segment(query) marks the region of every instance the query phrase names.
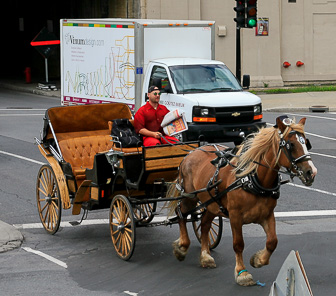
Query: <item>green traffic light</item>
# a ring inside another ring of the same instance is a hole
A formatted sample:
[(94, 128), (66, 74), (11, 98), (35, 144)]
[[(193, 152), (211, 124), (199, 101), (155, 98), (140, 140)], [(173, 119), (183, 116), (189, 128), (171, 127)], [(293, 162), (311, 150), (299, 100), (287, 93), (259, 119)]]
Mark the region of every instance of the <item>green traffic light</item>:
[(255, 27), (256, 25), (256, 20), (255, 19), (251, 19), (248, 21), (248, 25), (251, 27)]

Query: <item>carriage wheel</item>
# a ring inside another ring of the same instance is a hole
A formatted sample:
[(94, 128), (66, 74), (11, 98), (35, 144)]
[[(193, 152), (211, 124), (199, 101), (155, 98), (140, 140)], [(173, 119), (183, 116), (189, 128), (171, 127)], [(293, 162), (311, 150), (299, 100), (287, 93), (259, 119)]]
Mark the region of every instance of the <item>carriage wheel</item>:
[(43, 226), (47, 232), (51, 234), (55, 234), (58, 230), (60, 225), (62, 208), (62, 204), (59, 190), (55, 175), (50, 165), (43, 165), (38, 172), (36, 190), (37, 207), (38, 207), (39, 216)]
[[(220, 242), (222, 236), (223, 226), (223, 219), (222, 217), (218, 217), (217, 216), (218, 220), (216, 218), (212, 221), (209, 233), (209, 246), (210, 250), (215, 249), (218, 245)], [(201, 243), (201, 218), (205, 212), (203, 209), (196, 217), (198, 218), (197, 220), (192, 222), (194, 231), (197, 238), (200, 243)]]
[(116, 252), (119, 257), (124, 260), (129, 260), (133, 253), (135, 246), (135, 240), (136, 236), (135, 229), (135, 220), (133, 214), (133, 210), (131, 205), (129, 201), (125, 196), (121, 195), (116, 195), (111, 202), (109, 220), (110, 218), (110, 229), (112, 241)]
[[(136, 220), (139, 220), (136, 222), (140, 224), (138, 225), (142, 225), (150, 223), (153, 219), (154, 218), (154, 214), (153, 214), (156, 210), (157, 204), (156, 202), (154, 203), (150, 203), (142, 204), (138, 205), (139, 208), (134, 208), (134, 213)], [(145, 213), (147, 217), (145, 219), (144, 217), (144, 213)], [(140, 207), (141, 211), (139, 210)]]

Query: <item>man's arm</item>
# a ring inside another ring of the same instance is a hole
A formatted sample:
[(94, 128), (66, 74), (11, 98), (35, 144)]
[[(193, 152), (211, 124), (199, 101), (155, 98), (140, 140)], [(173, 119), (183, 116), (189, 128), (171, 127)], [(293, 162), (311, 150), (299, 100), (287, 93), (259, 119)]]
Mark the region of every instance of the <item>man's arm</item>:
[(142, 136), (153, 137), (159, 139), (160, 139), (162, 134), (159, 132), (154, 132), (147, 130), (149, 129), (143, 128), (139, 130), (139, 134), (144, 135)]

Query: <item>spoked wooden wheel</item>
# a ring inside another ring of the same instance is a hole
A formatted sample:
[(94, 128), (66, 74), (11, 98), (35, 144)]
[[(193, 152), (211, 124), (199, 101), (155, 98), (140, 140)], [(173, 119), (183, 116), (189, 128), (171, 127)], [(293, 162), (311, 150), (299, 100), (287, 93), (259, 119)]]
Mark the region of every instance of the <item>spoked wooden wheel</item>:
[(37, 205), (40, 219), (46, 231), (51, 234), (55, 234), (58, 230), (60, 225), (62, 208), (62, 204), (59, 190), (55, 175), (50, 165), (43, 165), (38, 172), (36, 190)]
[[(209, 248), (212, 249), (216, 248), (220, 242), (222, 236), (223, 226), (223, 221), (222, 217), (216, 217), (212, 222), (209, 233)], [(201, 243), (201, 219), (202, 215), (206, 212), (203, 210), (198, 213), (197, 213), (196, 217), (198, 218), (197, 220), (192, 222), (194, 231), (197, 238), (200, 243)]]
[(110, 229), (112, 241), (116, 252), (119, 257), (124, 260), (129, 260), (133, 253), (135, 246), (135, 240), (136, 236), (135, 229), (135, 220), (133, 214), (133, 210), (131, 205), (129, 201), (125, 196), (121, 195), (116, 195), (111, 202), (109, 220), (110, 218)]
[(155, 202), (156, 203), (151, 203), (141, 204), (136, 207), (133, 208), (135, 217), (137, 221), (138, 224), (141, 225), (150, 223), (153, 219), (154, 218), (154, 214), (153, 214), (156, 210), (157, 203)]

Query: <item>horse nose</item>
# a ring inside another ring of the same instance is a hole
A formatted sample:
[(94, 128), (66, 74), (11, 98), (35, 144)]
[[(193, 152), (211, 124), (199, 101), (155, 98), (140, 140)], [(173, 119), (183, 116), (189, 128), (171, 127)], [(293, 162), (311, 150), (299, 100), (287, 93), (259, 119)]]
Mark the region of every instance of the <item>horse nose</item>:
[(314, 177), (317, 175), (317, 168), (313, 165), (315, 164), (309, 163), (311, 168), (311, 172), (310, 172), (313, 178)]

